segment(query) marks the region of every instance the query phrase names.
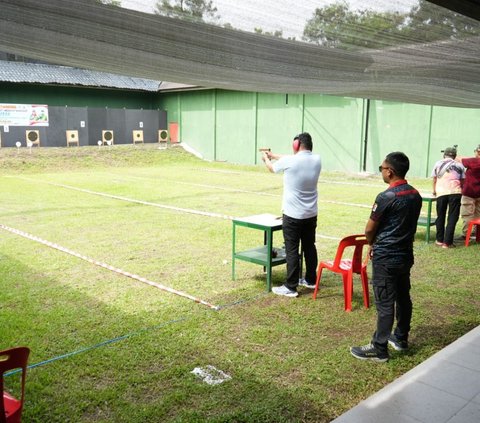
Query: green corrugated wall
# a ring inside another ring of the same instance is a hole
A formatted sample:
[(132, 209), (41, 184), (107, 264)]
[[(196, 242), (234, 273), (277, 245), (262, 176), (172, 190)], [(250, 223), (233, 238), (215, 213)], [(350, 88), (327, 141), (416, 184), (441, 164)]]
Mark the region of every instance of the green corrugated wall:
[(160, 94), (156, 107), (167, 110), (169, 122), (179, 122), (180, 130), (180, 140), (199, 152), (205, 159), (245, 164), (256, 164), (260, 162), (259, 147), (269, 147), (277, 153), (290, 153), (292, 136), (302, 131), (310, 132), (314, 141), (314, 151), (321, 154), (324, 170), (356, 172), (362, 171), (375, 172), (385, 155), (393, 151), (403, 151), (411, 158), (410, 176), (428, 177), (434, 164), (442, 155), (440, 150), (458, 143), (460, 155), (472, 155), (472, 151), (480, 142), (480, 109), (468, 109), (400, 103), (377, 100), (371, 100), (367, 114), (367, 100), (311, 94), (302, 95), (254, 93), (217, 90), (198, 91)]

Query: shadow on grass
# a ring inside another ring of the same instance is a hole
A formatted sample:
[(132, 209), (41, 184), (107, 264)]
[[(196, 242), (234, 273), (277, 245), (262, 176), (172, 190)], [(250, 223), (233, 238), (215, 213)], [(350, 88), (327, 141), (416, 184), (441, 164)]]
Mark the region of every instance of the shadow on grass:
[[(254, 368), (241, 369), (225, 361), (224, 368), (233, 369), (233, 380), (218, 386), (207, 386), (189, 372), (200, 363), (223, 361), (222, 356), (212, 356), (208, 345), (212, 341), (204, 333), (207, 325), (221, 325), (221, 319), (211, 317), (219, 315), (198, 305), (162, 304), (154, 314), (147, 312), (132, 316), (131, 312), (122, 312), (121, 301), (114, 301), (110, 304), (85, 293), (84, 281), (65, 279), (62, 275), (57, 279), (36, 270), (36, 259), (30, 267), (21, 260), (2, 255), (0, 262), (0, 276), (5, 282), (1, 295), (2, 310), (1, 349), (17, 345), (28, 345), (32, 350), (30, 364), (44, 363), (27, 371), (27, 401), (24, 411), (25, 421), (38, 422), (97, 421), (134, 422), (195, 422), (326, 422), (330, 419), (318, 405), (306, 400), (304, 394), (287, 385), (276, 387), (267, 381), (256, 378)], [(98, 269), (84, 269), (82, 279), (91, 279), (92, 289), (98, 284), (108, 284), (117, 295), (127, 298), (132, 287), (118, 287), (114, 280)], [(95, 346), (109, 340), (113, 342)], [(134, 291), (143, 289), (135, 286)]]

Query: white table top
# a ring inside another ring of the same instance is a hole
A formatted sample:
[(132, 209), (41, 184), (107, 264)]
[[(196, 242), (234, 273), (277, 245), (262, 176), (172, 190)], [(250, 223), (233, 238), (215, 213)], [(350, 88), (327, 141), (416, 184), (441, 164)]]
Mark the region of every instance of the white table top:
[(238, 222), (242, 222), (256, 224), (268, 227), (274, 227), (282, 224), (282, 216), (277, 216), (269, 213), (260, 214), (245, 217), (237, 218), (232, 219)]

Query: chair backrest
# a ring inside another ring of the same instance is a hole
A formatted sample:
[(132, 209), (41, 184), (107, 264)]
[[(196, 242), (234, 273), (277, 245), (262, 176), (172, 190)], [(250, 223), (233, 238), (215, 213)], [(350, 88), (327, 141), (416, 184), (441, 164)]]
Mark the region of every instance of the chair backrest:
[(352, 268), (353, 272), (358, 273), (361, 269), (363, 253), (363, 246), (368, 244), (365, 234), (357, 234), (344, 237), (339, 243), (334, 261), (334, 267), (338, 268), (343, 257), (346, 248), (351, 247), (355, 247), (352, 258)]
[(23, 406), (24, 398), (25, 382), (28, 359), (30, 351), (28, 347), (18, 347), (0, 351), (0, 393), (1, 397), (0, 406), (0, 423), (6, 422), (6, 414), (3, 396), (4, 388), (3, 378), (5, 373), (8, 371), (20, 368), (22, 370), (21, 381), (21, 402), (20, 411)]

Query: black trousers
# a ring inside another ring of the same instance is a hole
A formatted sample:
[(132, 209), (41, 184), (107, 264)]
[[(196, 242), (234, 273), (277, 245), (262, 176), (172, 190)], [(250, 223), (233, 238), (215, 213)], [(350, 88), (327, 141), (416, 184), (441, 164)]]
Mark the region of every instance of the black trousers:
[(388, 352), (388, 339), (393, 327), (395, 317), (397, 322), (394, 333), (399, 340), (408, 341), (413, 306), (410, 295), (410, 272), (412, 265), (411, 263), (399, 266), (392, 266), (384, 264), (378, 264), (372, 261), (372, 282), (377, 312), (377, 327), (372, 339), (372, 343), (379, 351)]
[(315, 236), (317, 221), (317, 216), (306, 219), (295, 219), (283, 214), (283, 221), (282, 226), (286, 252), (287, 270), (287, 276), (285, 286), (292, 290), (296, 291), (300, 276), (300, 258), (299, 247), (301, 242), (305, 259), (305, 268), (306, 266), (305, 280), (310, 284), (316, 283), (316, 274), (318, 262), (317, 252), (315, 244)]
[[(436, 240), (449, 245), (453, 244), (455, 228), (457, 222), (459, 218), (461, 201), (461, 194), (451, 194), (438, 197), (436, 203), (436, 210), (437, 214), (436, 225)], [(447, 214), (447, 208), (448, 210), (448, 218), (446, 218)], [(447, 220), (446, 228), (445, 225), (445, 221)]]

